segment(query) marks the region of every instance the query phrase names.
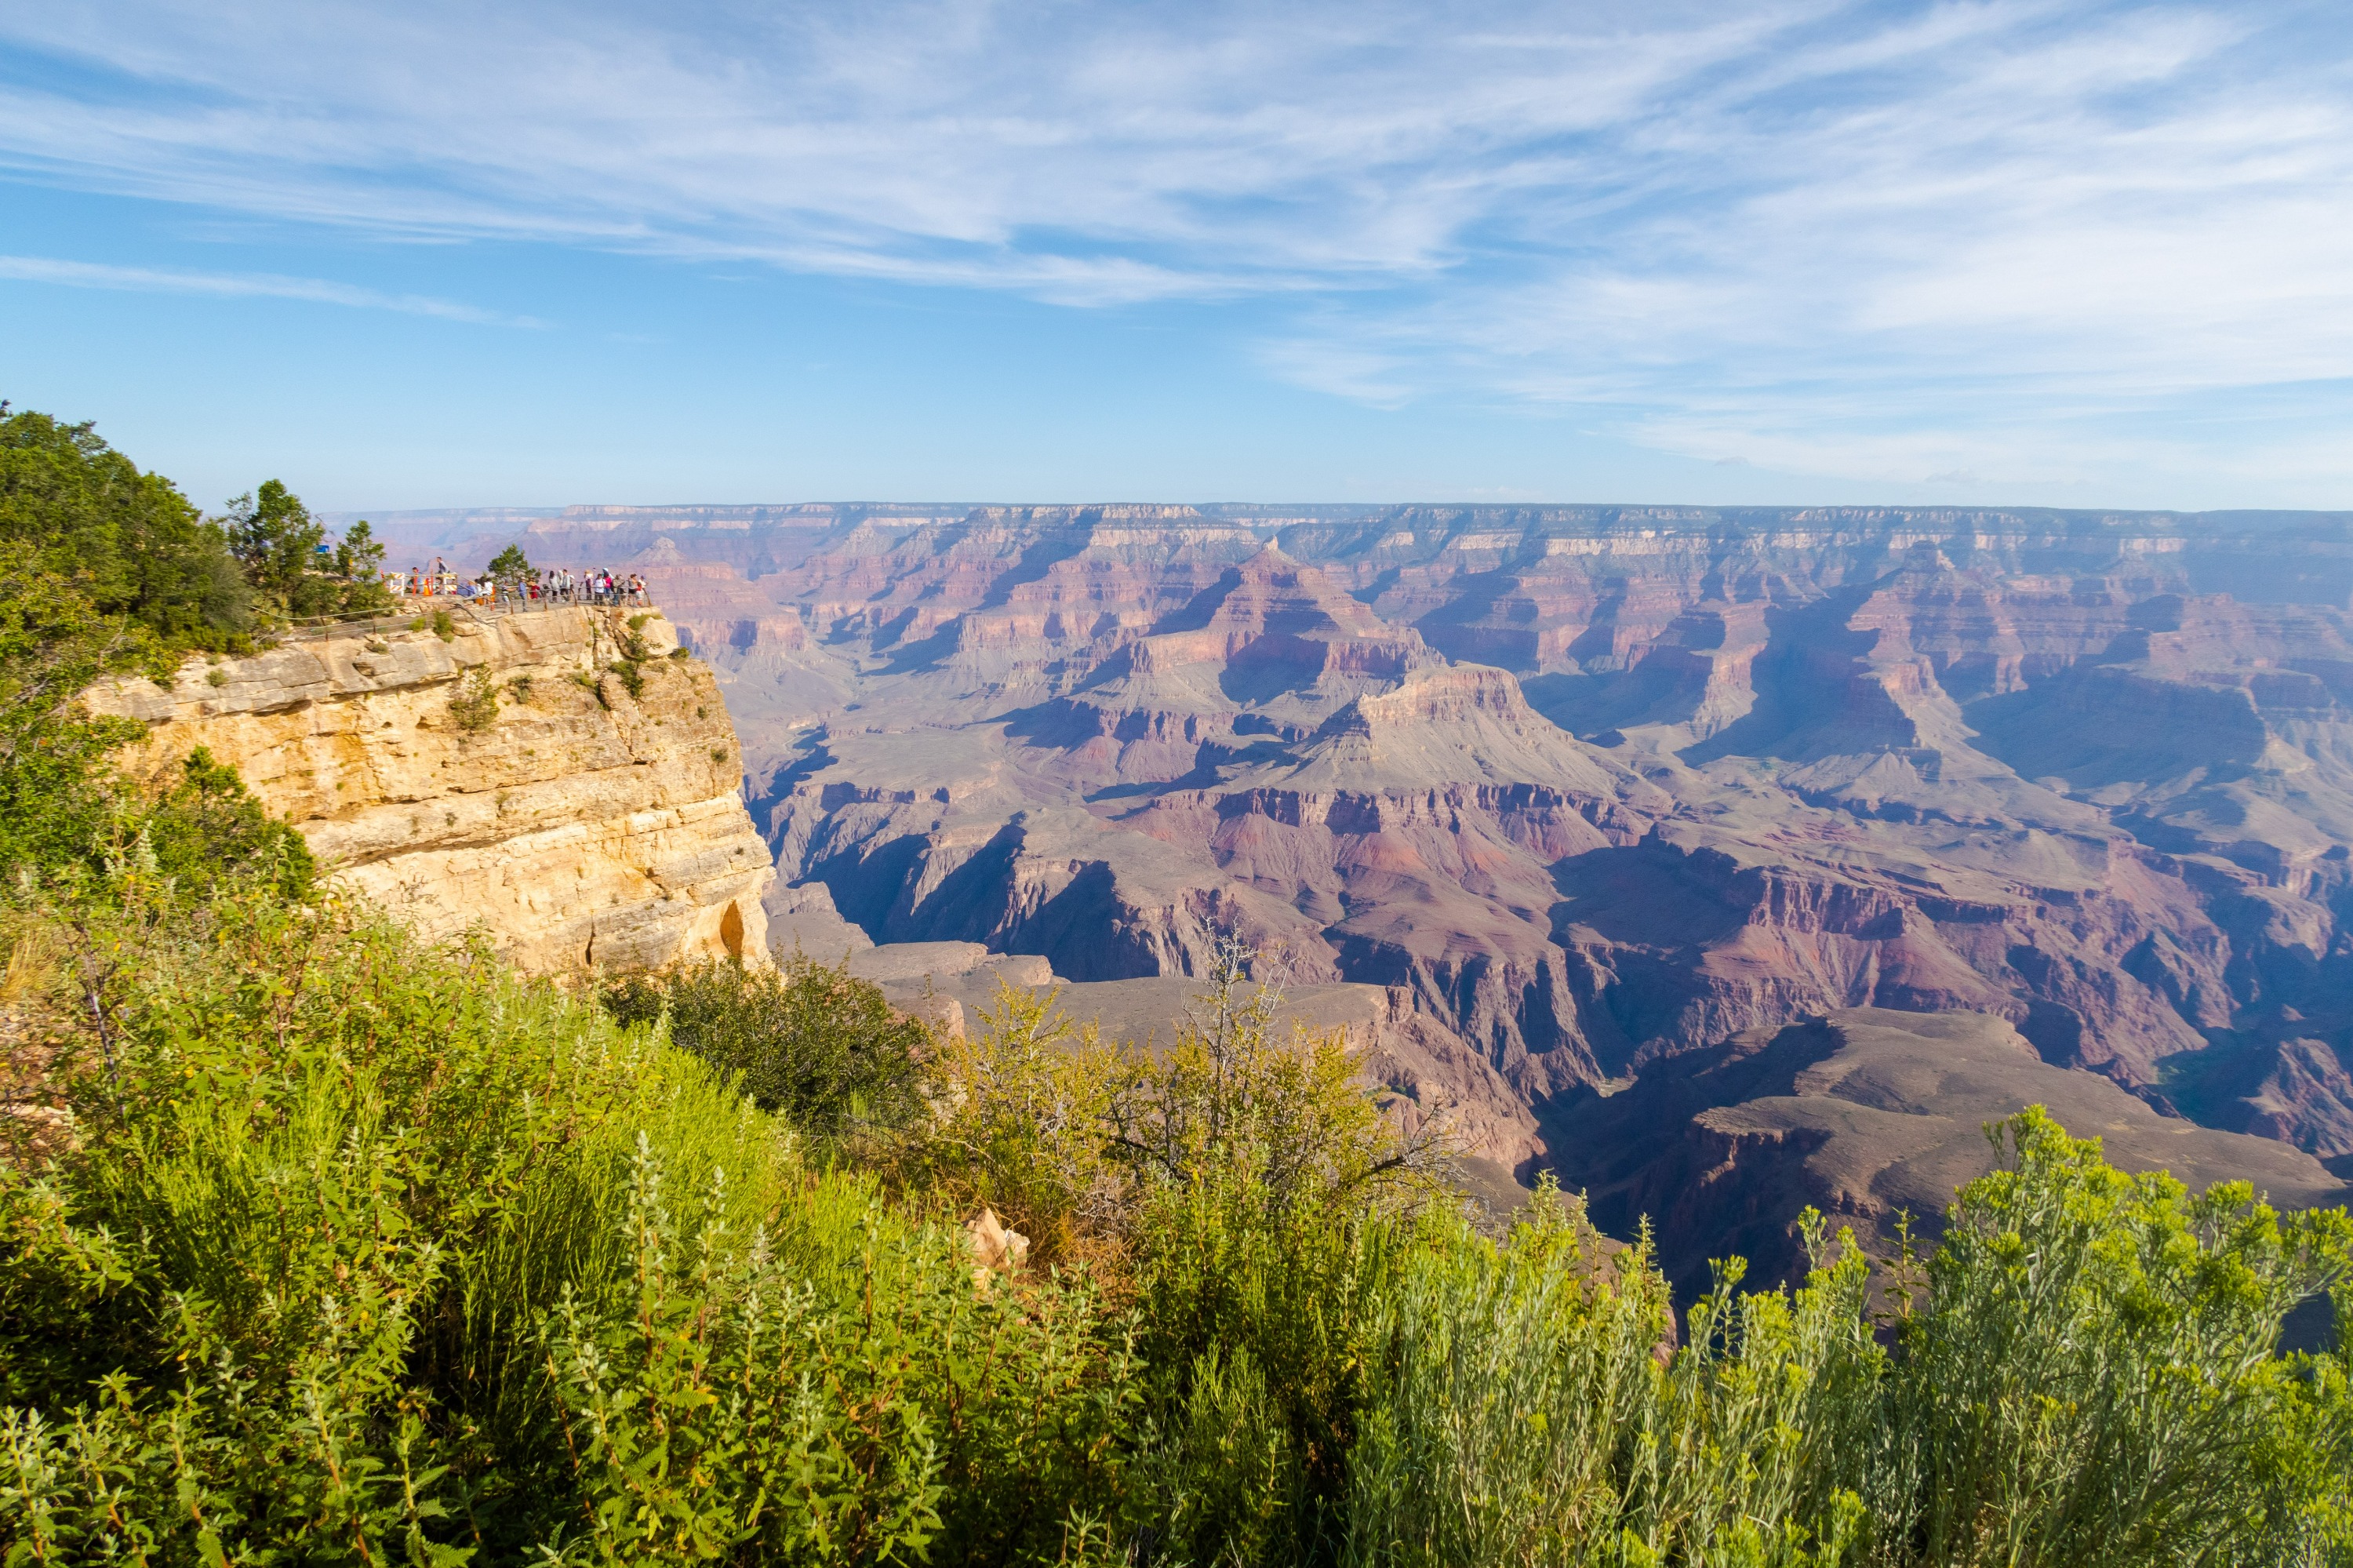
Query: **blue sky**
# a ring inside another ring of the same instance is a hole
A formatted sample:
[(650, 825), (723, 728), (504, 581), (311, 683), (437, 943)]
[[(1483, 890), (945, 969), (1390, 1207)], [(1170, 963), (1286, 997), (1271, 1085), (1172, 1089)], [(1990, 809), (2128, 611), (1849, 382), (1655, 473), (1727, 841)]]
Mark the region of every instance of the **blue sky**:
[(873, 498), (1866, 502), (2143, 506), (2353, 506), (2353, 31), (2341, 5), (1377, 4), (594, 5), (103, 1), (0, 11), (0, 397), (81, 418), (209, 504), (276, 474), (326, 508)]

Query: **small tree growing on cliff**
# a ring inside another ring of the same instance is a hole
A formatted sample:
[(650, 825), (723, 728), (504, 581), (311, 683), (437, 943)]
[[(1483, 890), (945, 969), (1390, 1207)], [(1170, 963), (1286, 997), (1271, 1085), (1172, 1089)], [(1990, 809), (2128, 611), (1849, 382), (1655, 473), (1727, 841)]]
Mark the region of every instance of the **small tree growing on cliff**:
[(335, 574), (342, 579), (341, 607), (345, 613), (380, 612), (394, 609), (394, 599), (383, 581), (383, 562), (386, 552), (385, 545), (375, 537), (371, 524), (364, 518), (353, 524), (332, 550)]
[(487, 666), (478, 665), (466, 673), (449, 701), (449, 712), (453, 721), (464, 733), (478, 734), (489, 730), (495, 725), (498, 713), (498, 694), (496, 683)]
[(519, 545), (511, 542), (490, 561), (487, 570), (490, 576), (502, 582), (522, 582), (534, 579), (537, 575)]

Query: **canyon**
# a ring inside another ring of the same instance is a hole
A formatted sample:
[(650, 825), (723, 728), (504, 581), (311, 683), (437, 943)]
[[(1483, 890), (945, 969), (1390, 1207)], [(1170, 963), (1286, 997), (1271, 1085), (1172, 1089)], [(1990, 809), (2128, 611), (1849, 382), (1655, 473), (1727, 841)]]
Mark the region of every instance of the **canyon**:
[(2206, 1129), (2208, 1176), (2240, 1162), (2305, 1202), (2340, 1189), (2353, 1143), (2353, 521), (2336, 514), (1553, 507), (866, 505), (562, 509), (378, 520), (399, 551), (470, 560), (515, 540), (541, 565), (625, 567), (646, 575), (679, 636), (714, 672), (742, 737), (746, 805), (777, 874), (765, 897), (777, 941), (821, 955), (928, 942), (1042, 961), (1075, 1007), (1105, 1007), (1147, 980), (1176, 995), (1226, 936), (1250, 943), (1261, 976), (1358, 1019), (1390, 1093), (1462, 1128), (1474, 1153), (1515, 1175), (1586, 1172), (1596, 1192), (1662, 1192), (1611, 1162), (1628, 1150), (1681, 1147), (1725, 1106), (1664, 1088), (1725, 1053), (1861, 1011), (1983, 1021), (1970, 1117), (2088, 1083), (2164, 1125)]

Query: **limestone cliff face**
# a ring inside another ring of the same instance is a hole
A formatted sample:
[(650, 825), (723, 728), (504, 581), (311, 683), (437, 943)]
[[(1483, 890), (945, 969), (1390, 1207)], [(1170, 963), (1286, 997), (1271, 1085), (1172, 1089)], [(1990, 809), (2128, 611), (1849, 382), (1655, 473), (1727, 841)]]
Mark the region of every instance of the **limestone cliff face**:
[[(270, 811), (290, 820), (340, 879), (434, 938), (480, 927), (520, 966), (540, 972), (768, 950), (762, 897), (775, 877), (768, 853), (741, 800), (741, 753), (712, 672), (699, 661), (668, 657), (678, 642), (667, 620), (565, 607), (479, 620), (459, 609), (446, 638), (430, 630), (353, 630), (212, 665), (192, 660), (167, 691), (141, 679), (92, 693), (92, 705), (147, 721), (151, 735), (126, 756), (132, 772), (160, 773), (200, 746), (236, 768)], [(612, 667), (626, 651), (641, 653), (637, 694)]]

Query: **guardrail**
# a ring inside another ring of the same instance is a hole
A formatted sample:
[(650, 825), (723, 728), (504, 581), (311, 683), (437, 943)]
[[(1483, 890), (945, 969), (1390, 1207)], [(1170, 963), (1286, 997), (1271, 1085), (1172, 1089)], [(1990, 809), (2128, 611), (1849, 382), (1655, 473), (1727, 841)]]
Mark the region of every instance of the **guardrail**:
[(262, 635), (281, 641), (322, 640), (335, 635), (406, 630), (421, 616), (428, 618), (437, 611), (463, 614), (477, 624), (489, 624), (510, 616), (570, 609), (646, 609), (653, 608), (649, 600), (641, 606), (625, 600), (490, 600), (445, 595), (405, 596), (394, 610), (347, 615), (296, 618)]

